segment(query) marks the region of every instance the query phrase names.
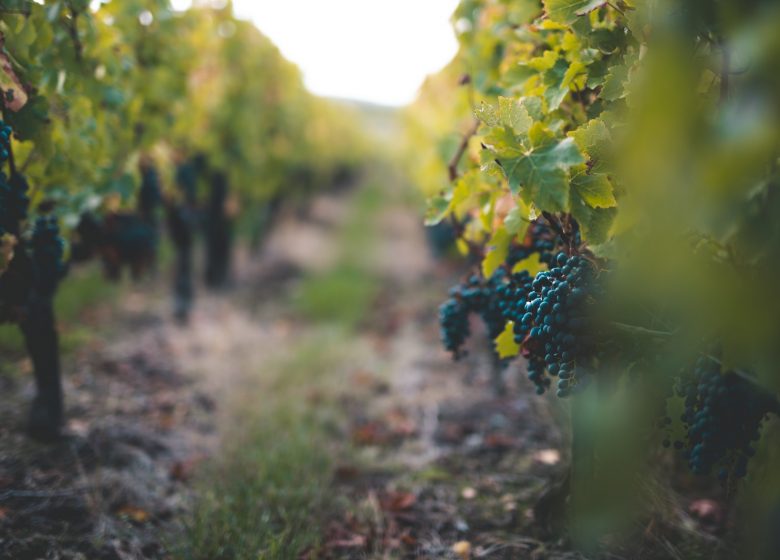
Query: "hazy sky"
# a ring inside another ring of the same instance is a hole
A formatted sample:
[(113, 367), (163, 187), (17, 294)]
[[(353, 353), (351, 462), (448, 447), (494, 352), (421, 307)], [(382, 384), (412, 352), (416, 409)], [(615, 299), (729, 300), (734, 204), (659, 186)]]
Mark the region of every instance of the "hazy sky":
[[(239, 17), (252, 20), (280, 49), (284, 56), (301, 67), (308, 88), (317, 94), (363, 100), (381, 104), (400, 105), (411, 101), (426, 75), (443, 67), (455, 54), (456, 44), (449, 20), (458, 0), (234, 0), (235, 11)], [(175, 0), (174, 5), (188, 4), (187, 0)]]

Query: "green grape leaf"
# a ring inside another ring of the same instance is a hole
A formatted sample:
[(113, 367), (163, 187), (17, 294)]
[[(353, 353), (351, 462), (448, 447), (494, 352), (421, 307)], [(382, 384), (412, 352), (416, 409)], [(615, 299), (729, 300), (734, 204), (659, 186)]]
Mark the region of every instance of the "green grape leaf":
[(533, 203), (543, 210), (555, 212), (564, 211), (568, 208), (569, 188), (569, 168), (585, 162), (573, 139), (569, 138), (557, 142), (548, 138), (535, 138), (544, 141), (520, 157), (501, 161), (512, 192), (520, 195), (527, 204)]
[(602, 171), (606, 161), (606, 157), (611, 143), (611, 136), (607, 127), (603, 121), (599, 119), (594, 119), (569, 134), (575, 141), (581, 151), (590, 158), (592, 166), (591, 171)]
[(438, 224), (448, 215), (450, 204), (450, 200), (444, 196), (438, 196), (429, 199), (424, 222), (426, 226), (434, 226)]
[(509, 129), (505, 127), (492, 127), (482, 138), (482, 143), (490, 149), (498, 158), (510, 158), (519, 157), (523, 152), (523, 146), (519, 143), (515, 134)]
[(536, 96), (527, 96), (529, 97), (524, 97), (520, 100), (520, 104), (524, 107), (531, 118), (535, 121), (540, 121), (544, 119), (543, 102), (541, 98)]
[(569, 24), (576, 20), (578, 17), (582, 16), (607, 4), (607, 0), (544, 0), (544, 6), (547, 14), (550, 19), (560, 23)]
[(557, 109), (570, 91), (569, 86), (565, 81), (570, 67), (565, 59), (559, 59), (553, 66), (544, 73), (543, 77), (543, 81), (547, 88), (544, 93), (544, 97), (547, 102), (549, 111), (553, 111)]
[(629, 74), (629, 67), (624, 63), (611, 66), (605, 78), (600, 95), (601, 98), (607, 101), (615, 101), (622, 98), (626, 95), (625, 85), (628, 80)]
[(527, 230), (530, 225), (530, 222), (524, 214), (524, 210), (521, 206), (517, 206), (509, 212), (504, 220), (504, 226), (510, 235), (517, 237), (524, 237)]
[(7, 113), (8, 124), (13, 127), (16, 137), (23, 141), (28, 140), (32, 140), (38, 143), (45, 132), (49, 116), (49, 104), (47, 99), (42, 96), (38, 95), (33, 97), (16, 113)]
[(570, 206), (571, 215), (576, 219), (580, 226), (582, 234), (583, 240), (593, 245), (598, 245), (607, 241), (609, 237), (610, 230), (617, 214), (617, 208), (592, 208), (582, 197), (579, 193), (579, 189), (571, 189)]
[(512, 98), (506, 97), (499, 97), (497, 106), (484, 103), (475, 112), (477, 118), (489, 127), (495, 127), (502, 126), (511, 130), (516, 135), (527, 133), (533, 123), (533, 120), (522, 102)]
[(598, 173), (596, 174), (585, 174), (583, 173), (572, 178), (572, 185), (584, 202), (593, 208), (612, 208), (618, 205), (614, 195), (613, 187), (606, 175)]
[(515, 357), (520, 353), (521, 347), (515, 342), (514, 333), (514, 322), (509, 321), (504, 330), (495, 340), (495, 349), (500, 359), (505, 359)]

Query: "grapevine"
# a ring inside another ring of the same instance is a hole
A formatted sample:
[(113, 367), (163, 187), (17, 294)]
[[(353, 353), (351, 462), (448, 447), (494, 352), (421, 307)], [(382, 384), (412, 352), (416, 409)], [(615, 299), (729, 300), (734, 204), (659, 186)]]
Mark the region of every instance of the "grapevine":
[[(752, 105), (752, 99), (780, 100), (780, 88), (773, 78), (779, 52), (770, 36), (780, 20), (777, 3), (759, 1), (750, 5), (728, 0), (715, 7), (674, 1), (663, 3), (468, 0), (460, 3), (453, 19), (461, 48), (452, 63), (427, 83), (409, 115), (409, 138), (419, 153), (410, 158), (411, 172), (428, 196), (427, 225), (449, 220), (461, 225), (459, 247), (481, 257), (481, 272), (454, 290), (439, 312), (445, 348), (460, 358), (469, 332), (468, 314), (477, 313), (486, 318), (486, 330), (503, 360), (521, 357), (538, 394), (554, 386), (558, 397), (577, 396), (572, 405), (574, 440), (593, 442), (602, 434), (583, 434), (580, 401), (630, 398), (616, 387), (640, 387), (658, 376), (656, 403), (630, 402), (627, 407), (670, 410), (676, 397), (685, 401), (681, 418), (665, 417), (663, 447), (676, 447), (695, 476), (714, 476), (731, 488), (751, 474), (750, 463), (766, 445), (766, 419), (778, 413), (778, 348), (780, 328), (773, 287), (779, 282), (776, 190), (780, 180), (776, 107)], [(640, 439), (651, 426), (627, 423), (624, 427)], [(708, 354), (711, 347), (720, 348), (717, 359)], [(572, 461), (583, 460), (580, 444)], [(755, 40), (746, 51), (744, 36)]]

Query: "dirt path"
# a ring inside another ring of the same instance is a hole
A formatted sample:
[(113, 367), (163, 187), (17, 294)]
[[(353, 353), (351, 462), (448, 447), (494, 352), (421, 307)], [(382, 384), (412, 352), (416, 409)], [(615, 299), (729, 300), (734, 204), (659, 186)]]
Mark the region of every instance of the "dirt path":
[[(353, 192), (318, 197), (304, 217), (292, 214), (281, 220), (260, 256), (240, 255), (235, 290), (227, 295), (201, 295), (191, 325), (183, 329), (170, 322), (164, 287), (134, 289), (110, 314), (96, 319), (97, 336), (71, 359), (66, 371), (70, 438), (61, 444), (45, 448), (29, 442), (20, 435), (29, 381), (5, 382), (0, 402), (0, 558), (93, 559), (159, 558), (180, 535), (204, 486), (191, 478), (216, 455), (225, 454), (226, 442), (252, 426), (250, 409), (271, 409), (285, 399), (305, 402), (306, 409), (334, 410), (333, 442), (345, 454), (334, 457), (333, 480), (322, 492), (341, 498), (340, 506), (328, 509), (317, 553), (332, 558), (399, 557), (452, 558), (466, 546), (479, 558), (557, 557), (553, 548), (532, 537), (538, 533), (528, 507), (558, 469), (561, 442), (546, 405), (514, 387), (507, 398), (494, 399), (489, 386), (489, 365), (479, 353), (454, 365), (438, 344), (436, 307), (457, 272), (431, 260), (417, 214), (383, 190), (374, 201)], [(312, 347), (316, 357), (301, 367), (300, 378), (283, 380), (290, 360), (301, 360)], [(338, 294), (337, 310), (349, 310), (340, 321), (327, 315)], [(282, 382), (301, 387), (290, 393)]]

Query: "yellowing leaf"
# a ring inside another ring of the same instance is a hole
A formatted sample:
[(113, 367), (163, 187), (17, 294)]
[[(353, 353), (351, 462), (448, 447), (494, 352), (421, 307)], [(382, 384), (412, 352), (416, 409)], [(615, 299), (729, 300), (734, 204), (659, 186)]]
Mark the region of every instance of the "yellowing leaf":
[(579, 61), (573, 61), (565, 73), (562, 84), (563, 87), (568, 87), (572, 89), (581, 89), (584, 87), (587, 74), (585, 65)]
[(548, 268), (546, 264), (540, 261), (539, 253), (533, 253), (530, 257), (518, 262), (513, 268), (511, 272), (516, 273), (525, 270), (533, 277)]
[(467, 256), (468, 255), (470, 251), (469, 246), (464, 240), (459, 238), (456, 242), (456, 249), (457, 247), (459, 253), (463, 256)]
[(514, 322), (509, 321), (504, 330), (495, 340), (495, 348), (499, 358), (503, 359), (517, 356), (519, 354), (521, 347), (515, 342), (514, 333)]
[(566, 29), (566, 26), (562, 24), (555, 21), (548, 19), (544, 19), (541, 23), (539, 27), (544, 30), (562, 30)]
[(483, 261), (482, 265), (483, 275), (488, 279), (506, 260), (508, 253), (511, 237), (505, 228), (501, 226), (494, 234), (488, 244), (489, 250)]
[(572, 186), (576, 188), (580, 196), (587, 204), (593, 208), (612, 208), (618, 205), (615, 198), (612, 185), (606, 175), (600, 173), (588, 175), (584, 174), (574, 177), (572, 181)]
[(542, 72), (553, 68), (558, 59), (558, 53), (552, 50), (548, 50), (541, 56), (532, 58), (528, 61), (527, 66), (535, 70)]

